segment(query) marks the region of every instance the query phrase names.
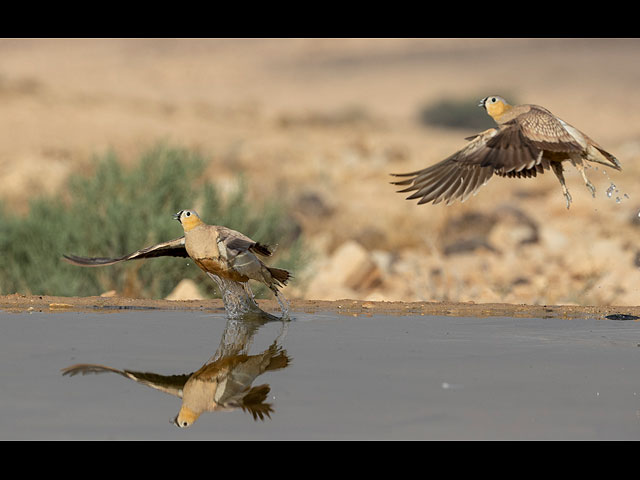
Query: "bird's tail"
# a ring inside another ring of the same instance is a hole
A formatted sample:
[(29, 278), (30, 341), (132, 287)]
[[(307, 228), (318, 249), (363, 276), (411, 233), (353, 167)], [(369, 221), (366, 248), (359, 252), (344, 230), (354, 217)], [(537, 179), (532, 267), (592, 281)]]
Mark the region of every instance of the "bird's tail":
[(621, 170), (622, 168), (621, 164), (617, 158), (605, 150), (601, 147), (597, 145), (593, 145), (602, 155), (606, 160), (610, 162), (612, 167), (617, 170)]
[(287, 282), (292, 276), (290, 272), (284, 269), (277, 268), (273, 267), (267, 267), (272, 277), (279, 283), (285, 286)]
[(590, 151), (587, 160), (593, 161), (610, 166), (617, 170), (623, 170), (620, 161), (613, 155), (600, 146), (599, 144), (589, 137), (583, 134), (587, 141), (588, 145), (596, 149), (607, 161), (607, 164), (599, 159), (597, 159)]

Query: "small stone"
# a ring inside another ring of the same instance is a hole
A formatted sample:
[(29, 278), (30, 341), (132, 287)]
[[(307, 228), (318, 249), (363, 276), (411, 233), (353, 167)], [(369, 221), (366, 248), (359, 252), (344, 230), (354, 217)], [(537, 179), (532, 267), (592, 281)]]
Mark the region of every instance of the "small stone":
[(206, 298), (201, 295), (196, 283), (189, 279), (182, 279), (176, 286), (173, 290), (166, 298), (166, 300), (202, 300)]

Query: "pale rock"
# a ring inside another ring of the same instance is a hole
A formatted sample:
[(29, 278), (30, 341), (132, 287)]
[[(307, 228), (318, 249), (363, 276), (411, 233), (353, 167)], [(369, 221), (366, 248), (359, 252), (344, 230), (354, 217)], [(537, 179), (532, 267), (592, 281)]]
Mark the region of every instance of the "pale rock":
[(315, 269), (316, 273), (310, 281), (307, 287), (307, 298), (320, 299), (356, 298), (362, 296), (361, 292), (381, 282), (381, 273), (369, 252), (357, 242), (350, 240), (340, 245), (328, 259), (317, 264)]
[(197, 285), (192, 280), (188, 279), (182, 279), (176, 286), (173, 290), (166, 298), (166, 300), (203, 300), (204, 298), (199, 291)]
[(569, 240), (567, 236), (563, 233), (551, 227), (543, 225), (540, 232), (541, 241), (545, 248), (554, 251), (561, 251), (569, 246)]
[(371, 258), (381, 272), (387, 273), (391, 271), (391, 269), (393, 262), (393, 257), (391, 253), (383, 250), (373, 250), (371, 253)]

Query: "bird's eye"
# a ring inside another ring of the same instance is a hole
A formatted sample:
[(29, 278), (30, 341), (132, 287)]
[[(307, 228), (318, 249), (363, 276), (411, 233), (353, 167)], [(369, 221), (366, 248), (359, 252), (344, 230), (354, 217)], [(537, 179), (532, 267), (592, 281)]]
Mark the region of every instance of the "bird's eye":
[(491, 97), (491, 102), (494, 103), (496, 102), (496, 98), (494, 96), (492, 99)]
[(185, 215), (185, 216), (189, 217), (187, 216), (190, 216), (190, 212), (186, 212)]
[(187, 427), (188, 425), (188, 424), (185, 420), (182, 424), (183, 427)]

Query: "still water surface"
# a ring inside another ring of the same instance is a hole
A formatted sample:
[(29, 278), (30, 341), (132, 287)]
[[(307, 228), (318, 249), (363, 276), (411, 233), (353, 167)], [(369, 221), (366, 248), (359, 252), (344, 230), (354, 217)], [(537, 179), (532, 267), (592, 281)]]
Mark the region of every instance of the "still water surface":
[[(293, 312), (291, 321), (228, 321), (224, 314), (154, 310), (110, 313), (58, 312), (0, 313), (0, 439), (153, 439), (271, 440), (308, 439), (640, 439), (640, 322), (601, 319), (515, 318), (460, 318), (448, 316), (409, 316), (314, 314)], [(64, 376), (62, 368), (86, 363), (102, 367), (74, 367)], [(183, 419), (188, 428), (177, 428), (175, 421)], [(93, 369), (104, 373), (82, 375)]]

